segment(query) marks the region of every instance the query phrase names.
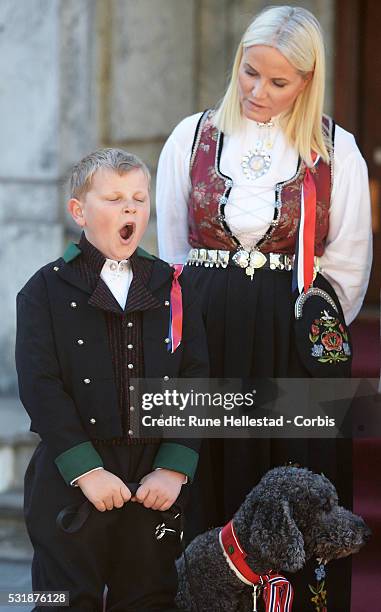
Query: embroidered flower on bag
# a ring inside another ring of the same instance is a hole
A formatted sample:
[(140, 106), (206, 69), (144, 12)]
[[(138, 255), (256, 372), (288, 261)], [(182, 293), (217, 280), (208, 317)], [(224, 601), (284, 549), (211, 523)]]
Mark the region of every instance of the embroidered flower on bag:
[(321, 340), (324, 346), (327, 351), (341, 351), (342, 349), (343, 340), (342, 335), (337, 332), (326, 332), (322, 334)]
[(311, 327), (311, 335), (314, 336), (318, 336), (320, 331), (318, 326), (316, 324), (312, 324)]
[(325, 584), (324, 580), (320, 582), (319, 579), (315, 588), (309, 584), (309, 588), (314, 596), (310, 599), (313, 605), (316, 612), (327, 612), (327, 592), (324, 588)]
[(321, 314), (320, 319), (315, 319), (311, 325), (309, 333), (309, 339), (312, 344), (311, 353), (312, 357), (316, 357), (320, 363), (335, 363), (348, 361), (351, 351), (348, 341), (348, 335), (345, 328), (338, 318), (331, 316), (325, 309)]
[(321, 357), (323, 354), (324, 347), (320, 344), (314, 344), (311, 350), (311, 355), (314, 357)]
[(318, 567), (315, 569), (315, 573), (317, 581), (319, 581), (319, 582), (326, 578), (326, 574), (325, 565), (326, 564), (320, 563)]

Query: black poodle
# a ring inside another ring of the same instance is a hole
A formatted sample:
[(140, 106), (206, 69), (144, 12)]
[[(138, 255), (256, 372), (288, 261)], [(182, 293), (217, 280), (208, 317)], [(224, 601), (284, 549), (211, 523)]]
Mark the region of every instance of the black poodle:
[[(253, 572), (261, 575), (273, 572), (295, 572), (301, 569), (307, 560), (314, 557), (325, 563), (358, 552), (370, 537), (370, 531), (362, 518), (338, 505), (338, 494), (331, 482), (323, 475), (316, 474), (304, 468), (279, 467), (269, 471), (251, 491), (233, 518), (234, 529), (241, 546), (247, 554), (245, 561)], [(253, 589), (240, 580), (231, 568), (220, 542), (220, 528), (215, 528), (195, 538), (186, 549), (188, 571), (183, 556), (178, 561), (179, 585), (177, 604), (180, 609), (207, 612), (218, 610), (222, 612), (245, 612), (253, 609)], [(197, 598), (197, 608), (192, 596)], [(191, 590), (189, 586), (189, 577), (191, 581)]]

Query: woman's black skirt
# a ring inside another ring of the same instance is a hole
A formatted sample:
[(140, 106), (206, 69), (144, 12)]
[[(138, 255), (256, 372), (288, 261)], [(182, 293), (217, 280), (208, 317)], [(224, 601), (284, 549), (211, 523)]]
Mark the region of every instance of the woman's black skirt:
[[(252, 281), (241, 268), (230, 266), (226, 269), (186, 266), (183, 273), (193, 284), (201, 298), (203, 314), (207, 333), (212, 378), (302, 378), (310, 376), (298, 355), (294, 335), (294, 317), (291, 284), (291, 272), (275, 270), (257, 270)], [(245, 439), (216, 439), (203, 441), (198, 472), (193, 489), (193, 499), (188, 520), (188, 539), (211, 527), (222, 525), (231, 518), (249, 491), (270, 468), (291, 462), (325, 475), (336, 485), (341, 505), (352, 507), (352, 440), (336, 439), (256, 439)], [(332, 561), (328, 568), (328, 610), (334, 612), (350, 612), (350, 561)], [(302, 572), (290, 577), (295, 588), (294, 609), (298, 612), (314, 610), (308, 583), (315, 585), (314, 560)]]

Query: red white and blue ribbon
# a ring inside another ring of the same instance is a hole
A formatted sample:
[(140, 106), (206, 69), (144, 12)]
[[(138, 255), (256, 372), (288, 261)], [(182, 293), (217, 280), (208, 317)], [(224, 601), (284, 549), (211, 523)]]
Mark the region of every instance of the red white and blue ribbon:
[(259, 585), (263, 586), (263, 598), (266, 608), (266, 612), (291, 612), (293, 600), (293, 589), (290, 583), (283, 575), (271, 573), (260, 575), (254, 572), (245, 561), (247, 554), (242, 547), (239, 541), (234, 528), (233, 521), (229, 521), (221, 530), (219, 534), (219, 540), (225, 557), (230, 567), (241, 581), (254, 588), (254, 593), (256, 593), (255, 587)]
[[(311, 170), (307, 166), (301, 190), (301, 212), (295, 253), (292, 286), (293, 290), (298, 289), (300, 294), (303, 290), (306, 292), (313, 282), (314, 256), (316, 221), (316, 187)], [(319, 156), (313, 156), (314, 165), (318, 164)]]
[(263, 597), (265, 604), (265, 608), (266, 612), (288, 612), (292, 610), (293, 594), (292, 586), (286, 578), (277, 574), (269, 576), (268, 580), (265, 582), (264, 587)]
[(182, 272), (184, 266), (179, 264), (173, 264), (174, 271), (170, 296), (170, 312), (169, 331), (168, 335), (170, 340), (168, 344), (168, 351), (174, 353), (180, 344), (182, 339), (183, 314), (182, 297), (182, 291), (180, 283), (178, 279)]

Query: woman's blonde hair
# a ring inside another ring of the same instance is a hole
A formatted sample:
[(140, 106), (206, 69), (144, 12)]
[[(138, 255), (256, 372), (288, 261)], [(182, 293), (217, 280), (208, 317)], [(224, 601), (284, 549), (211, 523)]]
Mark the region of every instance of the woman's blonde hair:
[(322, 124), (325, 81), (325, 58), (322, 32), (318, 21), (308, 10), (300, 7), (280, 6), (268, 8), (258, 14), (249, 26), (243, 36), (236, 52), (231, 78), (226, 92), (215, 114), (214, 121), (216, 127), (225, 133), (231, 133), (239, 129), (242, 121), (242, 115), (238, 89), (238, 75), (244, 49), (256, 45), (264, 45), (273, 47), (280, 51), (296, 70), (305, 78), (312, 72), (311, 77), (290, 110), (280, 116), (281, 125), (290, 144), (295, 147), (301, 157), (308, 165), (312, 165), (311, 151), (315, 151), (325, 161), (329, 161), (329, 138)]

